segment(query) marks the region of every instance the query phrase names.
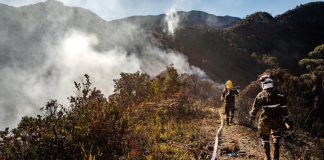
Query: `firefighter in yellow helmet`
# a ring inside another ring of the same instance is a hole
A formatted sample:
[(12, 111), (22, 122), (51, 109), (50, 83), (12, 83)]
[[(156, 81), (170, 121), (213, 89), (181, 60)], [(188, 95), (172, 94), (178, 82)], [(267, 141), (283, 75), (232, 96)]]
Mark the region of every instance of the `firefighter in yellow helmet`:
[(229, 123), (233, 123), (235, 107), (235, 95), (236, 97), (239, 93), (237, 89), (233, 87), (233, 84), (231, 80), (228, 80), (225, 85), (225, 87), (222, 93), (221, 98), (222, 103), (224, 103), (225, 107), (226, 121), (228, 126), (229, 125), (231, 124)]

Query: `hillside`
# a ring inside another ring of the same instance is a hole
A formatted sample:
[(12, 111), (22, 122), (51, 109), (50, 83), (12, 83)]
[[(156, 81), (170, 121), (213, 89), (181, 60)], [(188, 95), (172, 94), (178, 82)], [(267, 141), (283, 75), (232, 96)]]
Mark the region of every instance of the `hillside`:
[[(316, 46), (320, 44), (324, 43), (323, 34), (323, 30), (324, 2), (314, 2), (299, 6), (278, 16), (274, 17), (265, 12), (258, 12), (248, 16), (232, 26), (221, 30), (216, 30), (207, 26), (199, 26), (184, 28), (177, 31), (175, 37), (171, 37), (162, 33), (161, 31), (156, 31), (155, 36), (159, 39), (165, 48), (171, 48), (182, 52), (189, 57), (189, 61), (193, 64), (198, 66), (205, 70), (212, 79), (217, 79), (223, 81), (227, 79), (232, 79), (239, 84), (245, 85), (251, 81), (255, 75), (259, 74), (266, 68), (283, 67), (294, 73), (299, 73), (303, 70), (298, 66), (298, 61)], [(303, 16), (308, 17), (312, 18), (303, 18)]]
[[(228, 16), (217, 16), (200, 11), (192, 11), (186, 12), (182, 11), (178, 11), (177, 14), (179, 17), (179, 27), (177, 28), (182, 28), (195, 26), (200, 25), (205, 25), (210, 27), (214, 29), (222, 29), (233, 25), (240, 20), (240, 18)], [(121, 23), (126, 22), (130, 23), (135, 24), (148, 31), (151, 31), (157, 29), (162, 29), (164, 28), (166, 24), (165, 19), (166, 14), (163, 14), (159, 15), (137, 16), (128, 17), (123, 19), (113, 20), (112, 23)]]
[[(262, 13), (262, 12), (253, 14), (242, 20), (228, 30), (227, 36), (231, 37), (232, 34), (237, 35), (236, 38), (231, 38), (238, 47), (247, 49), (246, 53), (250, 54), (254, 52), (259, 57), (263, 54), (273, 55), (278, 61), (281, 67), (286, 68), (295, 73), (298, 71), (297, 64), (298, 60), (305, 56), (305, 53), (309, 52), (315, 47), (323, 43), (323, 39), (321, 35), (324, 33), (321, 28), (324, 26), (323, 18), (324, 12), (324, 2), (313, 2), (307, 4), (298, 6), (295, 8), (275, 17), (273, 17), (267, 13)], [(302, 17), (311, 17), (310, 19)]]
[(98, 89), (92, 85), (89, 76), (85, 74), (83, 80), (75, 83), (75, 94), (70, 96), (68, 105), (63, 105), (56, 100), (51, 100), (41, 109), (42, 113), (35, 116), (24, 116), (18, 126), (11, 130), (0, 131), (0, 159), (119, 159), (181, 159), (198, 158), (205, 151), (203, 147), (207, 144), (199, 124), (206, 124), (203, 119), (208, 118), (211, 124), (215, 124), (216, 119), (211, 117), (216, 116), (209, 110), (215, 105), (211, 97), (220, 95), (219, 88), (211, 82), (199, 80), (196, 76), (185, 74), (181, 75), (170, 65), (163, 73), (155, 77), (151, 77), (144, 73), (120, 73), (121, 78), (115, 80), (115, 90), (113, 94), (107, 97)]
[[(163, 15), (153, 16), (132, 17), (120, 20), (106, 21), (87, 9), (66, 6), (61, 2), (53, 0), (20, 7), (13, 7), (5, 5), (0, 5), (0, 74), (3, 75), (0, 84), (1, 91), (0, 96), (1, 112), (4, 116), (0, 116), (1, 123), (0, 128), (16, 125), (22, 115), (31, 114), (47, 101), (52, 98), (65, 100), (68, 95), (73, 92), (73, 87), (65, 87), (65, 81), (73, 81), (79, 78), (81, 74), (92, 73), (95, 83), (99, 85), (106, 94), (111, 94), (113, 90), (113, 79), (118, 77), (120, 72), (135, 72), (140, 70), (151, 75), (156, 75), (172, 63), (183, 73), (197, 73), (204, 76), (204, 72), (196, 66), (192, 66), (188, 63), (185, 55), (171, 50), (163, 50), (158, 47), (158, 43), (151, 33), (152, 28), (147, 29), (145, 25), (157, 20), (158, 26), (163, 25)], [(219, 17), (202, 12), (179, 12), (184, 20), (180, 22), (190, 25), (201, 24), (213, 23), (217, 20), (227, 25), (234, 23), (237, 18), (229, 17)], [(22, 97), (18, 99), (13, 97)]]
[[(75, 83), (75, 94), (69, 97), (69, 103), (66, 107), (56, 100), (49, 101), (46, 106), (41, 108), (42, 113), (35, 116), (24, 116), (18, 126), (12, 130), (6, 129), (0, 132), (0, 159), (7, 159), (176, 159), (185, 160), (190, 159), (197, 160), (210, 159), (214, 149), (214, 139), (218, 128), (224, 123), (224, 109), (221, 105), (219, 100), (213, 98), (220, 96), (221, 90), (213, 82), (201, 80), (196, 76), (185, 74), (178, 74), (173, 66), (169, 66), (165, 71), (155, 77), (151, 77), (144, 73), (137, 72), (132, 74), (126, 73), (121, 73), (121, 78), (115, 80), (115, 92), (106, 98), (101, 91), (92, 85), (89, 76), (85, 74), (83, 80)], [(260, 159), (264, 157), (261, 142), (258, 138), (254, 125), (241, 125), (241, 120), (245, 118), (238, 114), (235, 125), (223, 126), (219, 136), (220, 140), (216, 158), (225, 159)], [(287, 160), (299, 158), (305, 159), (310, 158), (319, 159), (323, 156), (318, 139), (313, 138), (302, 130), (297, 129), (283, 133), (282, 144), (280, 154), (282, 159)]]
[[(18, 8), (2, 5), (0, 17), (1, 33), (5, 37), (0, 44), (1, 66), (10, 65), (13, 60), (18, 60), (20, 65), (27, 67), (42, 63), (45, 57), (44, 52), (47, 52), (48, 46), (57, 43), (57, 40), (61, 39), (68, 30), (72, 28), (97, 35), (100, 43), (95, 47), (99, 51), (105, 51), (120, 46), (128, 52), (143, 55), (148, 44), (155, 45), (155, 38), (162, 44), (161, 48), (179, 51), (188, 57), (191, 64), (203, 69), (211, 79), (221, 82), (227, 79), (233, 79), (240, 85), (247, 85), (256, 74), (260, 73), (266, 68), (272, 68), (278, 66), (286, 68), (295, 73), (300, 72), (297, 63), (307, 52), (324, 41), (322, 37), (323, 33), (323, 2), (315, 2), (299, 6), (276, 17), (264, 12), (255, 13), (241, 20), (237, 18), (228, 16), (222, 17), (213, 15), (198, 11), (178, 12), (180, 19), (179, 28), (175, 37), (169, 37), (163, 31), (163, 14), (156, 16), (135, 16), (123, 19), (107, 22), (88, 10), (72, 7), (67, 7), (56, 1), (47, 1), (47, 2)], [(7, 36), (10, 32), (17, 36)], [(154, 39), (149, 33), (153, 30)], [(301, 14), (311, 18), (304, 19)], [(35, 62), (34, 56), (39, 57)], [(241, 77), (246, 74), (245, 78)]]
[[(163, 27), (164, 23), (163, 19), (164, 15), (152, 16), (131, 17), (119, 20), (109, 22), (102, 19), (89, 10), (75, 7), (66, 7), (63, 3), (53, 0), (17, 8), (5, 5), (0, 5), (0, 22), (1, 32), (0, 51), (1, 61), (0, 66), (4, 66), (9, 63), (14, 59), (20, 60), (20, 64), (31, 65), (28, 57), (37, 56), (44, 57), (43, 52), (46, 52), (47, 47), (56, 43), (72, 28), (88, 33), (95, 34), (98, 38), (100, 42), (96, 48), (100, 51), (105, 51), (117, 46), (125, 47), (128, 52), (138, 52), (139, 48), (143, 48), (143, 45), (138, 42), (126, 39), (133, 37), (149, 43), (153, 42), (148, 35), (142, 34), (140, 32), (148, 32), (157, 27)], [(192, 26), (200, 24), (209, 25), (216, 28), (220, 28), (224, 26), (230, 26), (240, 19), (232, 17), (219, 17), (202, 12), (194, 11), (190, 12), (183, 12), (179, 13), (181, 18), (180, 25), (187, 26)], [(42, 63), (42, 59), (37, 63)], [(137, 30), (138, 34), (133, 30)], [(127, 44), (124, 42), (130, 42)]]
[[(56, 100), (49, 101), (46, 106), (41, 108), (42, 113), (35, 116), (24, 116), (18, 126), (12, 130), (6, 129), (0, 132), (0, 159), (132, 159), (194, 159), (199, 160), (210, 159), (213, 152), (214, 140), (217, 128), (222, 124), (224, 113), (224, 108), (220, 106), (220, 101), (213, 99), (220, 96), (220, 89), (213, 82), (201, 80), (196, 76), (185, 74), (178, 74), (172, 65), (163, 72), (155, 77), (151, 77), (144, 73), (137, 72), (132, 74), (126, 73), (121, 73), (121, 78), (115, 80), (115, 92), (106, 99), (101, 91), (92, 85), (89, 76), (85, 74), (83, 80), (75, 83), (75, 94), (69, 97), (69, 103), (66, 107)], [(254, 127), (241, 126), (236, 123), (236, 125), (224, 126), (220, 136), (220, 143), (217, 157), (224, 159), (230, 158), (241, 159), (259, 159), (263, 157), (262, 148)], [(281, 148), (281, 158), (286, 159), (307, 158), (320, 158), (321, 154), (319, 143), (301, 130), (284, 133), (284, 144)], [(237, 123), (243, 117), (236, 117)]]

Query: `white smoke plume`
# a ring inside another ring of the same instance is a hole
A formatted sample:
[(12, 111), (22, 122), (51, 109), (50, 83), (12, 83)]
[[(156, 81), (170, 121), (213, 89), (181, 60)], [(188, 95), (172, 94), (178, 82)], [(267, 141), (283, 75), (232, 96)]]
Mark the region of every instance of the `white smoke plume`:
[(49, 99), (58, 99), (59, 103), (67, 104), (67, 97), (73, 95), (74, 88), (73, 81), (80, 81), (84, 74), (89, 74), (92, 84), (102, 91), (107, 96), (113, 92), (114, 86), (113, 80), (119, 77), (121, 72), (133, 73), (137, 71), (145, 72), (151, 76), (154, 76), (165, 70), (168, 65), (173, 64), (176, 69), (181, 73), (196, 74), (201, 77), (205, 77), (205, 73), (198, 68), (190, 65), (187, 59), (183, 54), (168, 50), (163, 50), (158, 47), (159, 45), (151, 34), (144, 28), (139, 27), (139, 25), (128, 22), (108, 22), (101, 19), (87, 10), (76, 8), (66, 7), (61, 3), (57, 3), (53, 0), (45, 3), (41, 3), (25, 7), (17, 8), (5, 7), (1, 12), (4, 18), (0, 19), (0, 114), (0, 131), (7, 127), (15, 127), (20, 120), (22, 116), (33, 116), (39, 113), (39, 108), (43, 107)]
[(176, 11), (175, 7), (171, 7), (166, 13), (165, 20), (167, 24), (167, 32), (172, 35), (174, 35), (176, 29), (177, 29), (179, 22), (179, 15), (177, 13), (177, 9)]
[[(145, 72), (152, 76), (157, 74), (166, 69), (168, 65), (173, 64), (180, 73), (196, 74), (202, 77), (206, 74), (197, 67), (190, 66), (185, 56), (179, 53), (171, 52), (166, 52), (151, 44), (144, 44), (142, 53), (130, 53), (122, 46), (117, 46), (107, 51), (99, 52), (95, 48), (100, 42), (96, 35), (90, 33), (86, 33), (72, 28), (57, 44), (48, 47), (47, 56), (46, 61), (35, 68), (23, 68), (12, 66), (0, 69), (1, 79), (0, 88), (7, 92), (0, 92), (0, 128), (2, 129), (7, 126), (14, 127), (19, 121), (22, 116), (29, 115), (34, 115), (39, 112), (39, 108), (45, 105), (45, 103), (51, 99), (58, 99), (60, 103), (66, 104), (68, 96), (73, 95), (74, 88), (73, 81), (79, 81), (84, 74), (89, 74), (93, 85), (100, 89), (107, 96), (113, 92), (113, 79), (118, 78), (121, 72), (133, 73), (137, 71)], [(128, 28), (133, 28), (129, 34), (134, 31), (139, 29), (132, 25), (128, 24)]]
[(118, 78), (120, 72), (135, 72), (140, 69), (140, 61), (133, 55), (128, 55), (124, 50), (116, 48), (103, 53), (96, 52), (93, 47), (98, 44), (98, 40), (96, 36), (80, 32), (72, 29), (56, 46), (51, 46), (47, 51), (48, 56), (43, 64), (36, 68), (26, 69), (15, 67), (8, 67), (0, 70), (0, 74), (6, 76), (1, 78), (0, 87), (8, 93), (1, 92), (0, 99), (1, 128), (16, 125), (22, 116), (36, 114), (39, 108), (44, 105), (49, 99), (58, 99), (61, 103), (65, 103), (69, 95), (73, 95), (74, 86), (72, 81), (79, 81), (82, 76), (86, 73), (91, 76), (91, 80), (95, 86), (103, 90), (107, 95), (113, 92), (113, 79)]
[(171, 35), (175, 35), (174, 34), (179, 25), (180, 19), (180, 17), (177, 11), (184, 10), (186, 9), (184, 8), (191, 8), (187, 6), (190, 6), (192, 2), (192, 0), (174, 0), (174, 2), (170, 8), (166, 11), (166, 14), (164, 20), (166, 24), (166, 26), (164, 29), (164, 31)]

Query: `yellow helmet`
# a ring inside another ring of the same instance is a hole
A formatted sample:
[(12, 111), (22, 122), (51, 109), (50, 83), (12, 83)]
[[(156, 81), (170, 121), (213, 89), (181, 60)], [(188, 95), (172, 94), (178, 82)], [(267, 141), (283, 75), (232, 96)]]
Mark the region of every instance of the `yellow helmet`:
[(233, 88), (233, 84), (231, 80), (228, 80), (225, 85), (227, 89), (229, 89)]

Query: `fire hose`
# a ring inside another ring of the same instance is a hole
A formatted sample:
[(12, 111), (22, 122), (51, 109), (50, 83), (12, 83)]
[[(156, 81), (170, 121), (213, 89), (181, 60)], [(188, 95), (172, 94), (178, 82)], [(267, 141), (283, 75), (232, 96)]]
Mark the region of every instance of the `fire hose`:
[(220, 112), (219, 110), (218, 112), (221, 118), (221, 124), (217, 131), (215, 138), (214, 148), (211, 160), (215, 160), (217, 155), (218, 144), (219, 140), (219, 135), (222, 129), (224, 124), (224, 120), (223, 116)]

